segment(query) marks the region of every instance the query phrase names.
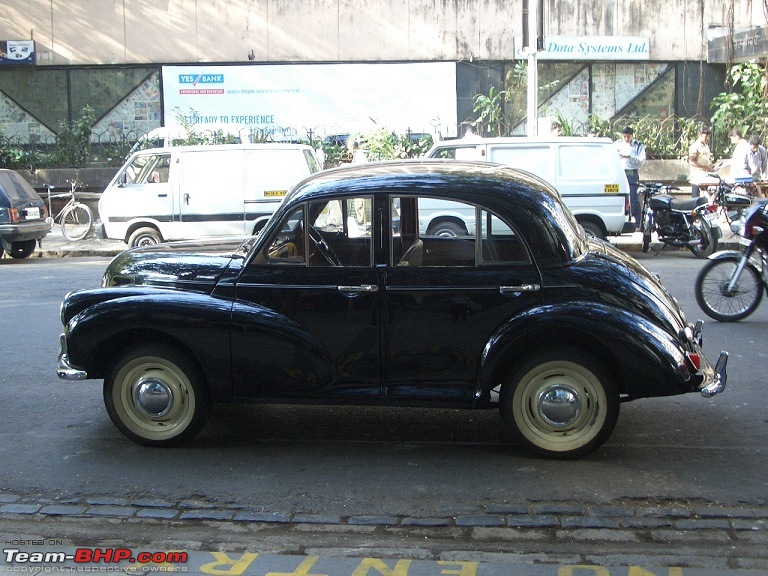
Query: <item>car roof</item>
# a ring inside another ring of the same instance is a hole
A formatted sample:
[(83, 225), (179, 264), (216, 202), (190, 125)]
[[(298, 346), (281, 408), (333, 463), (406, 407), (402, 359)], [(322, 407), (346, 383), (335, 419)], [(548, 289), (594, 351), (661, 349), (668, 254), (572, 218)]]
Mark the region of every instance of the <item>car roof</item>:
[(373, 162), (347, 165), (343, 167), (321, 171), (307, 178), (293, 189), (283, 203), (318, 199), (328, 195), (372, 193), (378, 190), (405, 194), (430, 192), (446, 198), (453, 198), (490, 206), (511, 201), (516, 202), (525, 196), (530, 196), (532, 191), (551, 200), (560, 201), (559, 193), (543, 180), (528, 172), (500, 164), (478, 161), (443, 159), (420, 159)]

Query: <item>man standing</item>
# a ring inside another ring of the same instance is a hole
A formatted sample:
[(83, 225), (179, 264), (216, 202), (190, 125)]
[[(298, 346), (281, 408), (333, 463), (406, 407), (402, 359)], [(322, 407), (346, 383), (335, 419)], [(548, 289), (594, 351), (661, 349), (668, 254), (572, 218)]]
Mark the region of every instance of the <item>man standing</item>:
[(692, 198), (698, 198), (700, 194), (699, 183), (707, 181), (709, 172), (713, 169), (711, 152), (707, 142), (710, 134), (710, 130), (706, 125), (700, 128), (698, 139), (690, 146), (688, 155), (690, 170), (689, 179), (691, 183)]
[(750, 176), (747, 165), (747, 156), (749, 153), (749, 143), (745, 140), (741, 131), (737, 129), (733, 129), (729, 134), (730, 141), (734, 146), (730, 165), (731, 169), (730, 174), (734, 178)]
[(760, 143), (760, 138), (757, 136), (751, 136), (748, 143), (749, 147), (746, 157), (746, 169), (753, 178), (756, 184), (757, 194), (760, 197), (766, 197), (766, 180), (768, 180), (768, 153), (765, 148)]
[(636, 229), (640, 229), (641, 219), (641, 206), (638, 194), (639, 176), (639, 169), (646, 159), (646, 153), (643, 143), (636, 139), (633, 139), (633, 129), (628, 126), (621, 130), (621, 138), (614, 143), (620, 158), (627, 177), (630, 193), (630, 213)]

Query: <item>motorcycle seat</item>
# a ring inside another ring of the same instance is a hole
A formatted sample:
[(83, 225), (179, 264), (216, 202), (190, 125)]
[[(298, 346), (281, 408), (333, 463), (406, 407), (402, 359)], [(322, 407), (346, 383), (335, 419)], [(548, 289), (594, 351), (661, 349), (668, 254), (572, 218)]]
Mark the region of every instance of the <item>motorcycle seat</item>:
[(687, 199), (681, 199), (673, 198), (670, 204), (671, 209), (675, 210), (690, 211), (694, 209), (699, 206), (703, 205), (708, 204), (708, 199), (702, 196), (702, 197), (693, 198)]

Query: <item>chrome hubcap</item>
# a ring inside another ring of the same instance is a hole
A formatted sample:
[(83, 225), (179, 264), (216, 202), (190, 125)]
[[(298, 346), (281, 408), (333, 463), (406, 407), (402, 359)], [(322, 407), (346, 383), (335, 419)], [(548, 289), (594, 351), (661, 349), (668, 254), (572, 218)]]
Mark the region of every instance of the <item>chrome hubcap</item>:
[(150, 418), (160, 418), (168, 414), (173, 405), (173, 393), (169, 386), (162, 381), (155, 378), (142, 379), (134, 389), (133, 396), (134, 403), (137, 409), (144, 415)]
[(577, 421), (582, 411), (582, 405), (580, 397), (573, 388), (561, 385), (557, 385), (546, 389), (541, 392), (538, 397), (537, 402), (538, 411), (544, 421), (554, 427), (566, 427)]

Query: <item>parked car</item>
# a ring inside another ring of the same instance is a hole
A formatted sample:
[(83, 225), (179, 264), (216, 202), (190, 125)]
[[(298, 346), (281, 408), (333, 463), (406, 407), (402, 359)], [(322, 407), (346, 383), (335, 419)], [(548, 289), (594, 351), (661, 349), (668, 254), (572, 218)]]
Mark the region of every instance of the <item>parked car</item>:
[[(636, 261), (605, 242), (587, 237), (552, 187), (531, 174), (495, 164), (432, 160), (372, 163), (335, 169), (313, 175), (293, 189), (261, 233), (238, 245), (207, 242), (158, 245), (125, 251), (107, 266), (101, 288), (69, 293), (61, 306), (63, 332), (57, 372), (64, 379), (104, 379), (103, 396), (111, 420), (129, 438), (143, 445), (160, 446), (184, 442), (201, 430), (215, 402), (288, 402), (499, 409), (509, 433), (520, 446), (543, 456), (577, 458), (605, 443), (615, 426), (621, 401), (694, 392), (710, 396), (722, 391), (726, 381), (725, 354), (714, 368), (701, 350), (701, 322), (693, 327), (659, 280)], [(419, 236), (419, 203), (431, 198), (464, 204), (475, 209), (474, 235), (461, 237)]]
[(43, 200), (27, 180), (22, 177), (18, 172), (6, 169), (0, 169), (0, 257), (6, 251), (12, 258), (26, 258), (33, 253), (38, 242), (42, 240), (51, 230), (51, 223), (48, 219), (48, 211)]

